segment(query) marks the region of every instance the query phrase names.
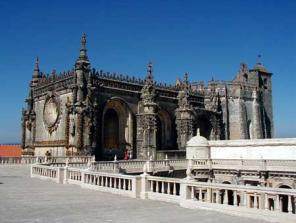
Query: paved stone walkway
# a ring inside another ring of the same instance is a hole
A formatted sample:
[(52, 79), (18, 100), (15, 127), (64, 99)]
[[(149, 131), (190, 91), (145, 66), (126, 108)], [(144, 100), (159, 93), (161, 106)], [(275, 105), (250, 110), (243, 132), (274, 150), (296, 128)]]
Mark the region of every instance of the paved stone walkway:
[(29, 167), (19, 166), (4, 167), (0, 165), (0, 223), (38, 223), (42, 222), (47, 223), (74, 223), (79, 222), (91, 223), (96, 222), (101, 223), (106, 222), (127, 223), (181, 223), (194, 223), (198, 222), (207, 223), (219, 223), (223, 222), (232, 223), (258, 223), (263, 221), (257, 221), (250, 219), (231, 216), (209, 211), (185, 209), (173, 204), (162, 202), (147, 200), (134, 199), (121, 196), (84, 189), (74, 185), (63, 185), (31, 178), (29, 176)]

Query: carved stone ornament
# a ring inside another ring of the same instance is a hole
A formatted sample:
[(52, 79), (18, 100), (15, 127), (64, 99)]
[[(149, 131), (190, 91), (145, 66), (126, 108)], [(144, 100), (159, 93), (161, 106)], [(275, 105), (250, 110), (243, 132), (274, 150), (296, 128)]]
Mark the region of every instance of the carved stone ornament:
[(54, 96), (51, 96), (47, 98), (44, 106), (43, 115), (43, 120), (45, 125), (50, 133), (51, 133), (57, 129), (59, 121), (60, 115), (60, 107), (58, 102)]

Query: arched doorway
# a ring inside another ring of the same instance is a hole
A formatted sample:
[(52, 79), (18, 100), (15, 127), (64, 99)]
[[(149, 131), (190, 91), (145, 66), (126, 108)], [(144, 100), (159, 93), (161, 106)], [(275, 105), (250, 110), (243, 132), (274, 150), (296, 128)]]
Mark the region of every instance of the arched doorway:
[(112, 150), (120, 148), (119, 147), (119, 119), (117, 113), (114, 109), (110, 109), (105, 113), (104, 122), (103, 132), (104, 134), (103, 139), (104, 145), (104, 149)]
[(117, 97), (112, 97), (114, 98), (109, 99), (102, 105), (103, 109), (102, 115), (101, 138), (101, 148), (99, 148), (102, 152), (102, 159), (107, 160), (113, 160), (115, 155), (116, 155), (118, 159), (123, 159), (125, 151), (126, 149), (129, 155), (129, 156), (135, 158), (135, 149), (136, 127), (133, 113), (129, 106), (127, 102), (122, 99)]
[[(279, 195), (280, 203), (281, 206), (280, 209), (282, 212), (288, 212), (288, 201), (289, 203), (288, 195)], [(282, 185), (279, 188), (293, 189), (289, 186), (285, 185)], [(291, 203), (290, 205), (292, 205)]]

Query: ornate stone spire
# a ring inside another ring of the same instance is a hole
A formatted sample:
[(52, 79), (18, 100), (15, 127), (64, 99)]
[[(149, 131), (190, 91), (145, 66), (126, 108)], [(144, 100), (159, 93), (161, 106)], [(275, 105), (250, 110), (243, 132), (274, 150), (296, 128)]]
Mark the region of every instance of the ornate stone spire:
[(190, 85), (188, 80), (188, 76), (189, 76), (187, 72), (184, 74), (183, 86), (184, 84), (184, 89), (188, 94), (190, 90)]
[(35, 86), (37, 83), (40, 77), (39, 63), (39, 59), (37, 56), (36, 59), (34, 69), (34, 73), (33, 71), (31, 86)]
[(36, 58), (34, 70), (33, 77), (39, 77), (40, 75), (40, 74), (39, 71), (40, 73), (39, 66), (39, 60), (38, 55)]
[(154, 100), (156, 96), (156, 94), (154, 86), (153, 72), (152, 68), (152, 64), (153, 63), (149, 62), (147, 68), (147, 74), (146, 76), (144, 85), (141, 92), (141, 97), (143, 100), (144, 104), (150, 103), (154, 103)]
[(153, 71), (152, 66), (153, 68), (152, 63), (153, 62), (149, 62), (147, 66), (147, 73), (145, 82), (147, 82), (149, 84), (153, 84)]
[(80, 51), (79, 60), (83, 60), (88, 61), (87, 53), (86, 44), (86, 35), (87, 34), (83, 33), (81, 39), (81, 46)]
[(179, 109), (188, 109), (190, 108), (189, 95), (190, 91), (190, 87), (188, 79), (188, 73), (185, 73), (184, 75), (184, 79), (182, 83), (182, 86), (179, 92), (178, 93), (178, 97), (177, 95), (178, 101)]

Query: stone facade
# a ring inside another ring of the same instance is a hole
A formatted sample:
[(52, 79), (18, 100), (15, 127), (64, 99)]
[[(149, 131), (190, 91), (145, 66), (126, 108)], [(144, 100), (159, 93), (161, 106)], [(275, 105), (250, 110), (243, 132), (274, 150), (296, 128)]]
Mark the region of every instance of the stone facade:
[(273, 133), (271, 74), (259, 63), (252, 69), (248, 69), (246, 65), (242, 64), (238, 73), (233, 81), (210, 81), (207, 86), (200, 82), (189, 82), (187, 73), (182, 81), (178, 79), (175, 86), (155, 82), (153, 78), (152, 64), (149, 63), (145, 79), (109, 73), (92, 69), (87, 55), (85, 34), (82, 36), (80, 53), (73, 70), (58, 74), (54, 70), (51, 75), (40, 72), (38, 59), (36, 62), (27, 100), (27, 108), (22, 111), (22, 145), (25, 154), (35, 151), (35, 155), (42, 155), (47, 151), (51, 151), (52, 155), (81, 154), (95, 154), (97, 159), (113, 159), (115, 154), (121, 159), (126, 149), (133, 158), (147, 158), (148, 154), (156, 158), (159, 151), (170, 150), (185, 150), (186, 142), (200, 129), (201, 135), (211, 140), (228, 139), (271, 138)]

